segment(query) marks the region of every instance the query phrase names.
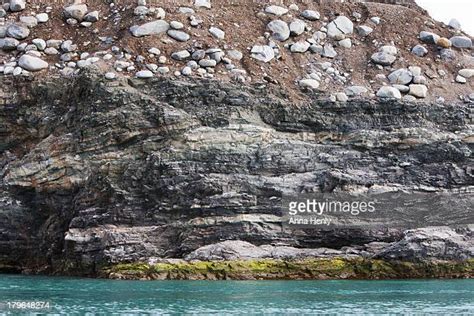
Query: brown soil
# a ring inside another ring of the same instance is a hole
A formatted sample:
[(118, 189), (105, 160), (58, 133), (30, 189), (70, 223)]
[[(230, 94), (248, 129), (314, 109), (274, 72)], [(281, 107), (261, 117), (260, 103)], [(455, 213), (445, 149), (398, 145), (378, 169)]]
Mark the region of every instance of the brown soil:
[[(114, 45), (132, 50), (133, 55), (144, 55), (149, 63), (157, 63), (157, 57), (149, 58), (147, 51), (150, 47), (158, 47), (167, 58), (171, 73), (182, 68), (185, 63), (173, 61), (170, 57), (172, 52), (193, 47), (237, 49), (244, 53), (244, 59), (235, 66), (245, 69), (252, 76), (252, 82), (263, 82), (266, 75), (268, 81), (278, 83), (282, 88), (294, 95), (297, 80), (302, 78), (309, 69), (316, 69), (319, 62), (330, 61), (341, 73), (346, 72), (351, 74), (350, 79), (345, 85), (363, 85), (375, 91), (383, 84), (376, 81), (376, 74), (388, 74), (394, 69), (416, 65), (421, 67), (424, 75), (428, 78), (429, 101), (441, 95), (447, 100), (458, 100), (460, 95), (473, 93), (473, 80), (468, 80), (467, 84), (454, 83), (454, 79), (459, 69), (474, 67), (472, 51), (453, 48), (457, 57), (454, 61), (443, 61), (438, 57), (439, 50), (435, 45), (423, 44), (430, 51), (426, 57), (417, 57), (410, 52), (411, 47), (421, 43), (418, 38), (419, 31), (431, 31), (448, 38), (456, 33), (441, 23), (434, 21), (421, 8), (377, 3), (363, 3), (352, 0), (342, 3), (334, 1), (279, 1), (287, 6), (295, 2), (300, 10), (311, 9), (321, 12), (321, 21), (305, 21), (314, 29), (284, 43), (277, 42), (280, 47), (282, 58), (268, 63), (258, 62), (250, 57), (249, 48), (256, 44), (267, 44), (264, 35), (267, 23), (277, 17), (261, 13), (266, 6), (275, 1), (227, 0), (212, 0), (212, 10), (193, 7), (191, 1), (148, 1), (148, 6), (163, 7), (167, 14), (165, 20), (170, 21), (175, 20), (184, 23), (186, 32), (191, 35), (191, 40), (185, 43), (176, 42), (165, 35), (136, 38), (129, 33), (130, 26), (144, 23), (155, 18), (140, 19), (132, 14), (136, 4), (136, 0), (121, 0), (112, 8), (103, 1), (87, 1), (89, 10), (99, 10), (101, 19), (89, 28), (67, 25), (62, 17), (62, 4), (48, 2), (44, 4), (29, 4), (24, 11), (6, 16), (8, 20), (15, 20), (17, 16), (43, 12), (48, 5), (53, 7), (49, 21), (32, 29), (29, 41), (35, 38), (52, 39), (70, 39), (79, 46), (79, 52), (92, 52), (109, 49)], [(374, 32), (365, 38), (352, 34), (353, 47), (349, 49), (339, 47), (333, 42), (338, 55), (335, 59), (324, 58), (312, 53), (298, 54), (290, 53), (283, 45), (292, 41), (311, 37), (312, 33), (320, 28), (323, 22), (329, 22), (338, 15), (345, 15), (353, 21), (355, 26), (365, 24), (373, 28)], [(370, 62), (370, 57), (381, 45), (392, 44), (398, 48), (399, 52), (397, 60), (392, 66), (381, 70)], [(177, 12), (180, 6), (188, 6), (195, 9), (195, 16), (201, 18), (204, 22), (200, 27), (194, 28), (189, 25), (188, 15)], [(320, 89), (328, 94), (344, 90), (344, 85), (334, 82), (326, 83), (322, 80)], [(218, 40), (209, 35), (208, 28), (214, 24), (226, 32), (225, 40)], [(230, 80), (223, 65), (216, 67), (216, 77), (222, 80)], [(290, 21), (299, 14), (291, 11), (279, 19)], [(104, 44), (98, 37), (111, 36), (115, 41), (111, 44)], [(369, 19), (375, 15), (381, 18), (380, 25), (374, 25)], [(48, 56), (48, 62), (53, 63), (60, 61), (58, 56)], [(362, 14), (362, 20), (356, 21), (352, 15), (354, 11)], [(2, 53), (1, 60), (6, 61), (11, 57), (10, 53)], [(113, 60), (108, 65), (103, 64), (104, 71), (112, 70)], [(445, 71), (447, 75), (442, 79), (438, 73), (439, 69)], [(120, 19), (113, 11), (119, 9)]]

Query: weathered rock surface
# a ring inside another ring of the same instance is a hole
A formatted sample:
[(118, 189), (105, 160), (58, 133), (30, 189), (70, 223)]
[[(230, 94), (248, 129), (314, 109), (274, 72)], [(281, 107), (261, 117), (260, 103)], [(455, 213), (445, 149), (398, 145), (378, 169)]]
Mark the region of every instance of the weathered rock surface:
[(208, 29), (210, 30), (209, 31), (212, 35), (213, 36), (218, 39), (224, 39), (225, 37), (225, 32), (222, 30), (216, 27), (212, 27)]
[(305, 10), (301, 13), (301, 17), (302, 17), (308, 20), (312, 21), (319, 20), (320, 18), (320, 13), (316, 11), (312, 10)]
[(345, 251), (336, 250), (328, 248), (306, 249), (284, 246), (276, 246), (266, 245), (256, 246), (248, 242), (237, 240), (231, 240), (205, 246), (197, 249), (184, 258), (189, 261), (194, 260), (208, 261), (221, 260), (240, 260), (263, 259), (269, 258), (276, 259), (293, 259), (316, 258), (324, 258), (338, 256), (345, 256), (352, 251), (354, 255), (358, 251), (354, 249), (348, 249)]
[(471, 226), (460, 229), (455, 229), (448, 227), (433, 227), (410, 230), (404, 233), (403, 239), (382, 250), (377, 256), (386, 259), (390, 259), (414, 261), (420, 261), (428, 259), (453, 260), (466, 260), (474, 257), (474, 227)]
[(10, 10), (14, 12), (16, 12), (24, 10), (26, 7), (26, 1), (24, 0), (10, 0), (9, 5)]
[(20, 43), (17, 39), (8, 37), (4, 38), (1, 38), (0, 41), (0, 48), (6, 51), (9, 50), (13, 50), (17, 48), (17, 47)]
[(284, 41), (288, 39), (290, 35), (290, 31), (289, 27), (287, 23), (281, 20), (274, 20), (269, 23), (268, 23), (267, 27), (272, 33), (273, 38), (274, 38), (279, 41)]
[(345, 89), (346, 96), (359, 96), (364, 94), (368, 92), (368, 89), (362, 86), (350, 86)]
[(448, 25), (452, 28), (458, 30), (462, 29), (461, 28), (461, 24), (457, 19), (453, 18), (454, 19), (451, 19)]
[(217, 260), (245, 260), (270, 258), (277, 259), (292, 259), (338, 257), (367, 257), (382, 258), (386, 260), (395, 260), (419, 262), (431, 259), (456, 261), (474, 258), (474, 231), (472, 226), (456, 229), (448, 227), (432, 227), (415, 229), (404, 232), (403, 238), (399, 241), (391, 243), (377, 242), (369, 243), (361, 247), (347, 247), (342, 250), (337, 250), (328, 248), (302, 249), (293, 247), (264, 245), (256, 246), (248, 242), (237, 240), (231, 240), (201, 247), (192, 252), (184, 258), (188, 260), (212, 261)]
[(469, 37), (463, 36), (455, 36), (450, 38), (452, 45), (458, 48), (471, 48), (472, 46), (472, 41)]
[(296, 19), (292, 21), (289, 26), (290, 32), (291, 34), (296, 36), (299, 35), (300, 35), (305, 31), (306, 23), (300, 19)]
[(472, 68), (467, 68), (459, 70), (458, 74), (466, 78), (470, 78), (474, 76), (474, 69)]
[(417, 45), (413, 47), (411, 51), (412, 53), (420, 57), (421, 57), (425, 56), (428, 52), (428, 51), (424, 46), (420, 45)]
[(360, 25), (362, 26), (357, 27), (357, 33), (361, 36), (366, 36), (373, 32), (373, 29), (371, 27), (364, 25)]
[(149, 70), (143, 70), (136, 73), (136, 75), (137, 78), (145, 79), (152, 78), (154, 73)]
[(409, 94), (419, 98), (425, 98), (427, 95), (428, 90), (426, 86), (422, 84), (412, 84), (408, 87), (410, 88), (409, 93)]
[(12, 24), (7, 28), (6, 35), (16, 39), (20, 40), (24, 39), (28, 37), (30, 33), (29, 28), (22, 24)]
[(387, 45), (379, 48), (378, 52), (374, 53), (371, 57), (371, 61), (377, 64), (384, 66), (389, 66), (395, 62), (397, 53), (397, 48), (393, 46)]
[(152, 35), (158, 35), (167, 32), (169, 28), (169, 23), (163, 20), (157, 20), (150, 22), (146, 23), (139, 26), (134, 26), (130, 28), (130, 31), (134, 37), (140, 37)]
[(440, 36), (434, 33), (425, 31), (421, 31), (419, 35), (420, 40), (427, 43), (434, 44), (439, 40)]
[(280, 6), (274, 5), (270, 5), (265, 8), (265, 12), (271, 14), (278, 16), (281, 16), (287, 13), (288, 11), (289, 10), (285, 8)]
[(317, 80), (313, 79), (303, 79), (299, 81), (299, 83), (300, 87), (310, 89), (318, 89), (320, 85), (320, 84)]
[(187, 255), (185, 259), (188, 260), (225, 260), (248, 259), (255, 259), (267, 257), (270, 257), (270, 253), (248, 242), (237, 240), (231, 240), (209, 245), (200, 248)]
[(30, 71), (39, 71), (48, 67), (48, 63), (43, 60), (40, 58), (28, 55), (25, 55), (21, 56), (18, 62), (18, 65), (24, 69)]
[(299, 41), (290, 46), (290, 51), (294, 53), (303, 53), (307, 51), (309, 49), (310, 45), (311, 44), (306, 41)]
[(251, 57), (260, 61), (267, 62), (271, 61), (275, 56), (275, 54), (273, 48), (267, 45), (254, 45), (251, 50)]
[[(184, 81), (161, 78), (112, 80), (82, 71), (79, 77), (66, 81), (61, 79), (37, 82), (15, 77), (2, 79), (3, 96), (15, 88), (18, 93), (7, 99), (0, 111), (0, 264), (28, 272), (49, 272), (94, 275), (101, 266), (123, 262), (145, 261), (151, 258), (216, 258), (264, 256), (273, 257), (351, 255), (349, 249), (356, 249), (358, 255), (379, 253), (383, 258), (472, 258), (472, 232), (444, 233), (438, 236), (436, 231), (412, 234), (395, 227), (341, 229), (288, 229), (281, 225), (282, 195), (323, 192), (400, 189), (409, 192), (425, 191), (435, 194), (444, 190), (465, 190), (472, 185), (472, 123), (467, 104), (444, 105), (424, 103), (411, 104), (393, 100), (356, 100), (334, 104), (311, 91), (299, 107), (288, 101), (279, 88), (241, 85), (209, 80)], [(467, 199), (449, 205), (460, 215), (470, 216)], [(450, 217), (443, 217), (434, 222), (450, 225)], [(381, 247), (370, 247), (374, 242), (395, 243)], [(423, 239), (437, 241), (434, 246), (417, 241)]]
[(176, 30), (168, 30), (167, 32), (168, 36), (169, 36), (174, 39), (181, 42), (185, 42), (189, 40), (190, 39), (190, 35), (182, 31)]
[(93, 23), (99, 21), (99, 11), (93, 11), (88, 13), (84, 16), (83, 20), (87, 22), (91, 22)]
[(334, 20), (327, 25), (328, 35), (332, 37), (334, 37), (340, 35), (348, 34), (352, 34), (353, 30), (353, 25), (352, 21), (348, 18), (344, 16), (339, 16)]
[(33, 16), (20, 16), (20, 23), (21, 23), (29, 28), (33, 28), (33, 27), (37, 26), (38, 22), (38, 20)]
[(386, 86), (382, 86), (378, 91), (376, 95), (381, 98), (391, 98), (400, 99), (401, 97), (400, 91), (397, 89), (393, 87)]
[(389, 74), (388, 78), (391, 84), (398, 84), (405, 85), (411, 82), (413, 78), (413, 74), (407, 69), (403, 68), (396, 70)]
[(198, 7), (203, 7), (209, 9), (211, 8), (211, 1), (209, 0), (195, 0), (194, 3), (195, 6)]
[(74, 4), (69, 6), (64, 9), (64, 14), (66, 18), (73, 18), (79, 21), (83, 21), (82, 20), (87, 13), (88, 9), (86, 4), (85, 4), (77, 3), (79, 4)]
[(183, 51), (174, 52), (171, 56), (173, 59), (181, 61), (186, 59), (190, 57), (192, 55), (186, 50), (181, 50)]
[(337, 53), (334, 48), (330, 43), (326, 43), (323, 48), (323, 50), (321, 55), (325, 57), (332, 58), (336, 57), (337, 55)]

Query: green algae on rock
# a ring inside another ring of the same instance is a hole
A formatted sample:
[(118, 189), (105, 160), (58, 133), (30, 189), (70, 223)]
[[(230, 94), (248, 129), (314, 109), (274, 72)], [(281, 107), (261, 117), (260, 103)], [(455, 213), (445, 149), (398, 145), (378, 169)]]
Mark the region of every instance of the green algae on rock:
[(456, 261), (433, 261), (419, 262), (387, 261), (371, 259), (353, 258), (332, 258), (330, 259), (313, 259), (289, 261), (271, 259), (251, 260), (215, 261), (200, 261), (188, 262), (180, 260), (176, 262), (163, 262), (154, 264), (138, 263), (118, 264), (104, 268), (100, 273), (100, 277), (115, 279), (129, 279), (152, 280), (164, 279), (201, 280), (230, 280), (277, 279), (394, 279), (421, 278), (474, 278), (474, 260)]

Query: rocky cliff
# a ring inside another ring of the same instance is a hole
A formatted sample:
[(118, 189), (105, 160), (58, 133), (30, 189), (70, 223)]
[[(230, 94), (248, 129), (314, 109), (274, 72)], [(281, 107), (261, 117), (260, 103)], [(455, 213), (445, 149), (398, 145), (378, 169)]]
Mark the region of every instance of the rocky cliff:
[[(0, 271), (82, 275), (127, 278), (267, 278), (472, 277), (474, 248), (473, 227), (473, 77), (472, 39), (454, 18), (448, 26), (432, 19), (413, 0), (341, 1), (251, 1), (199, 0), (182, 2), (128, 1), (71, 1), (66, 3), (13, 0), (2, 4), (0, 17)], [(362, 225), (337, 220), (337, 226), (287, 226), (287, 198), (298, 199), (316, 194), (391, 197), (391, 203), (386, 203)]]
[[(17, 92), (1, 106), (0, 263), (4, 270), (95, 275), (104, 267), (120, 263), (156, 261), (165, 258), (185, 258), (189, 260), (216, 260), (260, 258), (359, 257), (414, 261), (431, 259), (450, 260), (468, 260), (474, 255), (472, 227), (463, 229), (441, 228), (407, 231), (389, 224), (376, 229), (307, 229), (288, 230), (282, 224), (282, 195), (313, 192), (402, 190), (408, 192), (471, 191), (473, 182), (473, 164), (472, 107), (468, 104), (405, 103), (397, 100), (376, 101), (357, 99), (342, 103), (320, 99), (318, 94), (302, 95), (306, 102), (295, 104), (279, 89), (265, 85), (240, 86), (215, 80), (127, 79), (110, 82), (93, 72), (85, 72), (67, 83), (60, 79), (3, 81), (4, 86), (15, 87)], [(462, 200), (453, 200), (452, 210), (472, 220), (472, 192)], [(218, 244), (230, 240), (238, 244)], [(448, 219), (442, 219), (441, 224), (450, 224)]]

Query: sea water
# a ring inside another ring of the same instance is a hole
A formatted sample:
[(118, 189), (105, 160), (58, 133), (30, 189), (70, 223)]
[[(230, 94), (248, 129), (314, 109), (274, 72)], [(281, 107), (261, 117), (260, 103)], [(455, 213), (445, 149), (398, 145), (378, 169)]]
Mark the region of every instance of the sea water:
[(451, 314), (474, 314), (474, 280), (400, 280), (378, 281), (331, 280), (317, 281), (127, 281), (75, 278), (12, 275), (0, 275), (0, 314), (14, 314), (19, 313), (36, 314), (101, 314), (105, 315), (120, 314), (276, 314), (405, 314), (421, 313), (446, 315)]

